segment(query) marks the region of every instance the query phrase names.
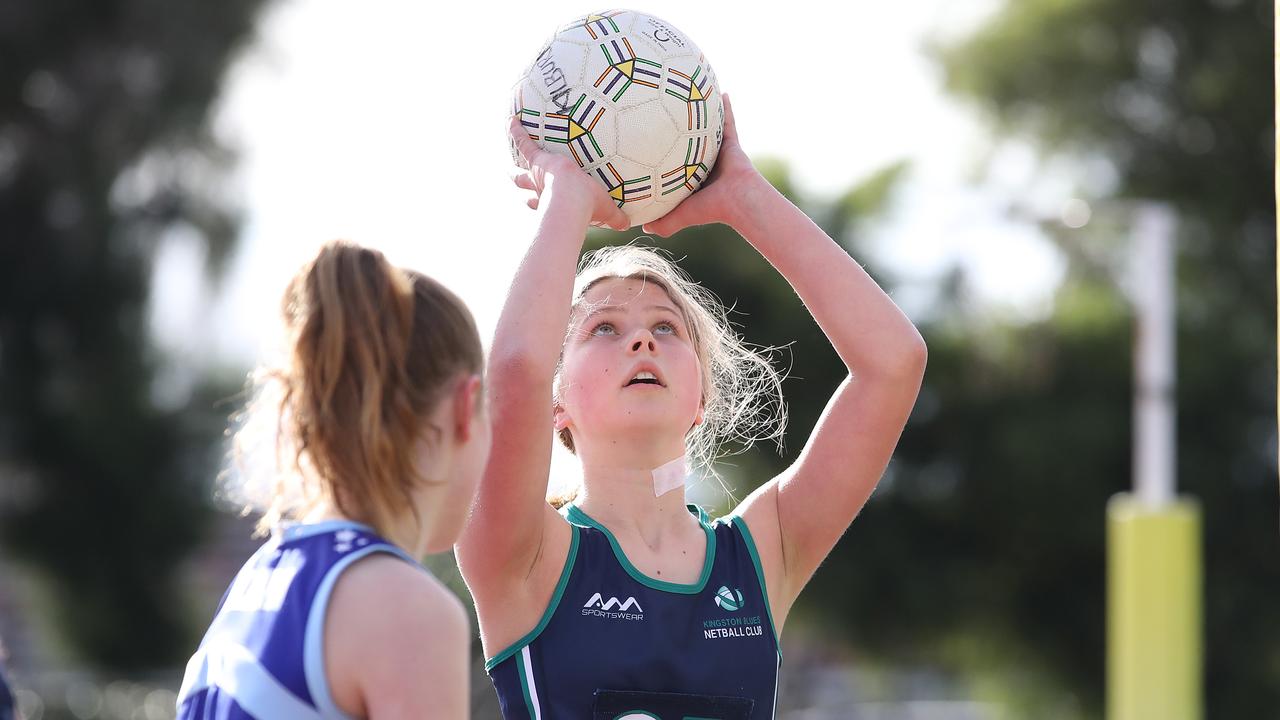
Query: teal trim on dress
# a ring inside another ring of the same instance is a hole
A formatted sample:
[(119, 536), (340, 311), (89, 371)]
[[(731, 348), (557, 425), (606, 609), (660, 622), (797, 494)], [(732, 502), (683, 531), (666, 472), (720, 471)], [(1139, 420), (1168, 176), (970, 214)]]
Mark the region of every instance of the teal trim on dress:
[(530, 718), (539, 718), (540, 714), (538, 710), (534, 705), (529, 688), (529, 677), (531, 677), (530, 669), (525, 665), (523, 654), (517, 656), (517, 669), (527, 710)]
[(731, 515), (726, 518), (730, 524), (737, 528), (743, 538), (752, 560), (759, 582), (766, 608), (766, 612), (774, 635), (780, 662), (782, 657), (780, 641), (777, 628), (773, 618), (766, 580), (756, 545), (744, 517), (736, 515)]
[(496, 666), (532, 642), (545, 628), (557, 608), (570, 577), (575, 562), (579, 544), (579, 531), (577, 527), (571, 524), (571, 543), (561, 575), (548, 605), (537, 626), (519, 640), (486, 662), (485, 667), (486, 672), (490, 672)]
[(716, 545), (714, 532), (710, 526), (706, 513), (700, 508), (692, 505), (688, 506), (690, 512), (696, 514), (698, 521), (706, 536), (706, 549), (701, 577), (692, 584), (680, 584), (654, 579), (642, 573), (630, 562), (613, 534), (605, 527), (589, 516), (574, 504), (565, 505), (566, 517), (572, 524), (594, 528), (602, 532), (608, 540), (618, 561), (627, 573), (638, 582), (648, 587), (666, 592), (685, 594), (697, 594), (703, 590), (711, 574), (714, 562)]

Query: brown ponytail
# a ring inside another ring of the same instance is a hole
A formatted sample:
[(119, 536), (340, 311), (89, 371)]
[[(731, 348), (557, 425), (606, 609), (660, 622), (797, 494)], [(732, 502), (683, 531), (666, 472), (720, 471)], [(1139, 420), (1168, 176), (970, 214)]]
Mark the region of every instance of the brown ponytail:
[[(426, 427), (427, 416), (444, 397), (456, 377), (482, 372), (483, 354), (473, 318), (461, 300), (441, 284), (422, 274), (392, 267), (382, 253), (343, 240), (325, 244), (314, 259), (297, 272), (284, 294), (282, 310), (288, 335), (289, 357), (283, 368), (267, 374), (278, 386), (276, 457), (288, 464), (277, 478), (259, 529), (269, 529), (283, 519), (299, 518), (322, 500), (333, 504), (346, 515), (387, 533), (392, 517), (413, 506), (409, 496), (415, 484), (433, 480), (416, 476), (414, 451), (427, 429), (438, 440), (444, 429)], [(286, 485), (294, 479), (302, 481), (301, 495)]]

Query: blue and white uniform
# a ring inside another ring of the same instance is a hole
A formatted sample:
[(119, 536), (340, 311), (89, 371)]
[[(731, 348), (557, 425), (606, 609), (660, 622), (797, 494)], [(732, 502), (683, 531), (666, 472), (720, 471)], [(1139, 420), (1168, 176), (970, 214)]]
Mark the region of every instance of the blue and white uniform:
[(561, 576), (541, 621), (530, 633), (486, 662), (506, 720), (772, 720), (774, 713), (781, 656), (756, 546), (744, 519), (735, 516), (711, 522), (700, 509), (690, 506), (707, 536), (702, 575), (692, 584), (678, 584), (650, 578), (631, 565), (612, 533), (575, 506), (569, 505), (562, 511), (572, 526), (572, 541)]
[(0, 720), (13, 720), (15, 711), (15, 703), (14, 698), (5, 677), (4, 667), (3, 663), (0, 663)]
[(251, 557), (232, 582), (207, 633), (188, 664), (177, 702), (178, 720), (240, 720), (244, 718), (291, 720), (347, 719), (334, 703), (327, 684), (323, 655), (325, 612), (334, 586), (342, 571), (363, 557), (380, 552), (394, 554), (426, 572), (412, 557), (362, 524), (342, 520), (285, 526)]

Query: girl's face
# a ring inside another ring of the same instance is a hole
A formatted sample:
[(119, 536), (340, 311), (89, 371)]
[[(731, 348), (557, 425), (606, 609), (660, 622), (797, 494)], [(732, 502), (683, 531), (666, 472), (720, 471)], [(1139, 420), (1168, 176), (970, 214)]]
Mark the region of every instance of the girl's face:
[(623, 438), (648, 444), (655, 442), (674, 445), (670, 454), (683, 452), (685, 434), (701, 420), (702, 391), (700, 366), (683, 315), (662, 286), (640, 279), (606, 278), (589, 288), (571, 319), (571, 331), (566, 343), (555, 414), (556, 429), (569, 428), (579, 454)]

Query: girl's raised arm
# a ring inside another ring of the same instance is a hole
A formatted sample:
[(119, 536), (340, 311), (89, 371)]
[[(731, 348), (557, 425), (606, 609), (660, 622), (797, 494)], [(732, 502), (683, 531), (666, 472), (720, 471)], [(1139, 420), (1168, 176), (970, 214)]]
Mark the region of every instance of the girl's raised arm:
[(926, 359), (926, 346), (912, 323), (850, 255), (758, 174), (739, 145), (731, 107), (725, 97), (725, 136), (713, 181), (645, 230), (664, 236), (690, 225), (722, 221), (735, 229), (780, 272), (794, 288), (850, 372), (836, 391), (795, 463), (743, 501), (736, 512), (746, 520), (760, 551), (775, 621), (781, 624), (793, 601), (868, 498), (885, 469), (919, 391)]
[[(493, 443), (469, 522), (457, 546), (459, 565), (479, 602), (488, 592), (498, 593), (512, 582), (523, 583), (543, 548), (545, 528), (564, 525), (545, 499), (552, 447), (552, 384), (567, 326), (576, 267), (588, 224), (627, 229), (629, 222), (604, 191), (568, 158), (539, 149), (513, 117), (509, 132), (522, 168), (514, 177), (516, 185), (533, 193), (527, 204), (539, 212), (537, 231), (515, 275), (498, 324), (489, 359), (488, 377)], [(568, 542), (567, 525), (563, 541)]]

